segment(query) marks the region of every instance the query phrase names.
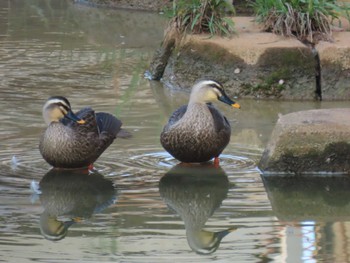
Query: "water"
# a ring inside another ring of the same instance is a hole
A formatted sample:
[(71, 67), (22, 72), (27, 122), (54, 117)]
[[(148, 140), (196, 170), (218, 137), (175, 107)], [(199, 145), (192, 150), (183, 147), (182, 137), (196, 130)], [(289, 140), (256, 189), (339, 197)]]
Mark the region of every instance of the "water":
[[(165, 21), (159, 14), (121, 10), (104, 10), (72, 5), (67, 1), (0, 1), (0, 123), (0, 222), (0, 262), (167, 262), (171, 259), (180, 262), (350, 262), (348, 255), (350, 240), (348, 178), (291, 179), (261, 178), (256, 166), (279, 114), (314, 108), (346, 107), (348, 103), (281, 102), (238, 99), (243, 109), (234, 110), (224, 105), (218, 105), (228, 118), (233, 127), (231, 142), (221, 157), (221, 169), (214, 169), (210, 165), (190, 168), (182, 166), (163, 150), (159, 142), (159, 134), (169, 115), (178, 106), (187, 102), (188, 93), (165, 89), (161, 83), (146, 81), (142, 76), (155, 49), (161, 43)], [(45, 125), (41, 115), (41, 106), (50, 95), (64, 95), (69, 98), (74, 111), (88, 105), (99, 111), (111, 112), (119, 117), (132, 135), (131, 139), (117, 139), (95, 164), (95, 171), (90, 174), (53, 171), (41, 157), (38, 148), (38, 140)]]

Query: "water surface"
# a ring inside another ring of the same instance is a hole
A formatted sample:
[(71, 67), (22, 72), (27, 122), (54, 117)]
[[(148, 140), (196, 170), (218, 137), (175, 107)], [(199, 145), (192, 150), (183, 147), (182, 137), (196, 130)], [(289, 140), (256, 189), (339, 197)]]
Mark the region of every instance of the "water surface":
[[(71, 5), (69, 1), (17, 1), (0, 1), (0, 142), (0, 261), (9, 262), (166, 262), (170, 260), (183, 262), (350, 262), (347, 252), (349, 248), (349, 206), (348, 179), (321, 178), (307, 181), (266, 178), (262, 179), (256, 166), (279, 114), (306, 109), (337, 107), (346, 107), (348, 103), (281, 102), (237, 99), (243, 107), (240, 111), (218, 104), (233, 126), (231, 142), (221, 157), (221, 169), (213, 168), (210, 164), (197, 167), (183, 167), (163, 150), (159, 142), (159, 135), (170, 113), (188, 100), (188, 93), (168, 90), (161, 83), (148, 81), (142, 78), (154, 51), (162, 40), (165, 19), (158, 14), (120, 10), (93, 9), (85, 6)], [(38, 150), (38, 140), (45, 126), (40, 112), (43, 104), (50, 95), (63, 95), (69, 98), (74, 110), (91, 105), (95, 110), (113, 113), (123, 121), (123, 125), (133, 136), (129, 139), (117, 139), (95, 164), (95, 171), (89, 174), (82, 171), (68, 172), (55, 171), (42, 159)]]

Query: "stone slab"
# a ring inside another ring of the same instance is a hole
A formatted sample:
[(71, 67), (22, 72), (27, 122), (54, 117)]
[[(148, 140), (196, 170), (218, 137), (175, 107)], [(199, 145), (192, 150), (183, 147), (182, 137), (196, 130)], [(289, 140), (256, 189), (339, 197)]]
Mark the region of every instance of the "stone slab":
[(336, 109), (328, 109), (301, 111), (280, 116), (271, 135), (270, 139), (264, 151), (258, 166), (263, 173), (294, 174), (321, 173), (333, 173), (350, 174), (350, 108), (338, 108)]

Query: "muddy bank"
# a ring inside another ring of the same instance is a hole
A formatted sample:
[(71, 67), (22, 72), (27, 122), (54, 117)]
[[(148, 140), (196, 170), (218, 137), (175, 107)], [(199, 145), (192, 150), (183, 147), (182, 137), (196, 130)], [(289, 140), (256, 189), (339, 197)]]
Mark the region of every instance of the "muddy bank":
[[(113, 8), (123, 8), (139, 10), (156, 11), (163, 11), (168, 8), (172, 8), (173, 0), (71, 0), (75, 3), (82, 4), (86, 4), (92, 6), (98, 7)], [(253, 15), (253, 10), (247, 1), (241, 0), (235, 0), (231, 2), (233, 2), (235, 9), (237, 15)]]
[[(272, 98), (306, 100), (312, 100), (315, 96), (315, 57), (312, 51), (298, 40), (275, 35), (271, 33), (262, 32), (259, 26), (254, 22), (252, 17), (234, 17), (237, 31), (237, 35), (231, 38), (214, 37), (210, 38), (206, 35), (189, 35), (172, 51), (167, 62), (162, 80), (168, 86), (174, 88), (189, 88), (195, 80), (202, 78), (215, 78), (223, 83), (231, 96), (254, 98)], [(350, 99), (350, 31), (334, 32), (334, 43), (320, 42), (316, 47), (320, 55), (322, 76), (322, 91), (324, 100), (339, 100)], [(348, 25), (344, 22), (344, 30), (350, 29)], [(151, 74), (155, 65), (151, 64)]]

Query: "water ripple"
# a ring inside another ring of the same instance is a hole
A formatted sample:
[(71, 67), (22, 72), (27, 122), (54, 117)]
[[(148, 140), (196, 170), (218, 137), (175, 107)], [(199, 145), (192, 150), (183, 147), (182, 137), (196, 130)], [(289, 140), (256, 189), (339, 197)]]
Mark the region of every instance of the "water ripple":
[[(142, 171), (150, 171), (160, 173), (165, 172), (180, 162), (173, 157), (168, 153), (160, 148), (155, 148), (151, 146), (149, 148), (135, 149), (127, 151), (111, 153), (96, 162), (96, 168), (101, 172), (110, 173), (116, 175), (131, 174)], [(256, 161), (249, 157), (226, 153), (221, 155), (220, 156), (220, 166), (224, 169), (230, 171), (230, 173), (246, 171), (250, 172), (256, 169)]]

